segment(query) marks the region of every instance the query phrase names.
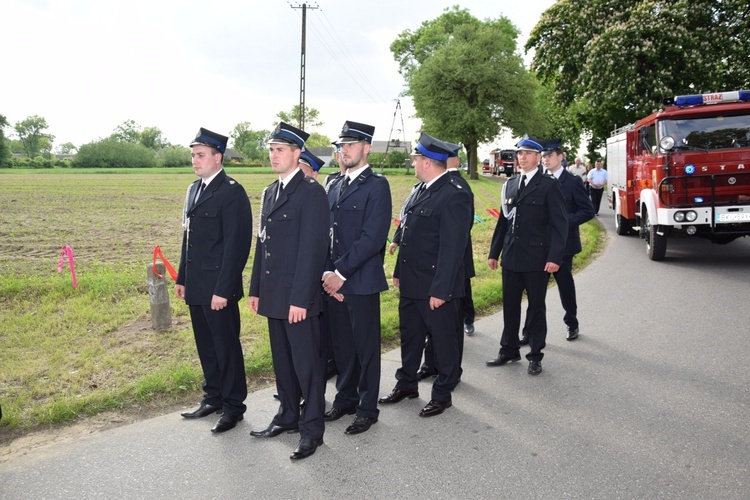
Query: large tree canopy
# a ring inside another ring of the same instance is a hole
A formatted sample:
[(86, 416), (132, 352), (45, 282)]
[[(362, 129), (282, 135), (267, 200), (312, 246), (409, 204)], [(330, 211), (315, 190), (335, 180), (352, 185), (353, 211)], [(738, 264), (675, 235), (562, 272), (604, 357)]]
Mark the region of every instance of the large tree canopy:
[(24, 121), (16, 122), (14, 128), (23, 147), (24, 152), (29, 158), (33, 158), (39, 155), (43, 151), (49, 152), (54, 136), (44, 132), (48, 127), (46, 119), (37, 115), (27, 117)]
[(519, 30), (505, 17), (481, 21), (475, 18), (467, 10), (456, 7), (447, 10), (437, 19), (426, 21), (416, 31), (405, 30), (391, 45), (391, 50), (406, 81), (407, 93), (413, 97), (417, 117), (423, 121), (423, 130), (445, 140), (462, 143), (467, 150), (471, 176), (476, 179), (477, 145), (493, 140), (505, 126), (518, 135), (537, 129), (542, 125), (534, 105), (534, 94), (538, 86), (534, 78), (525, 69), (515, 43)]
[(575, 104), (575, 113), (583, 129), (592, 132), (594, 145), (600, 145), (614, 128), (630, 123), (654, 111), (664, 99), (675, 95), (741, 89), (750, 86), (750, 4), (745, 0), (560, 0), (543, 14), (530, 36), (525, 50), (535, 50), (532, 66), (541, 80), (554, 88), (556, 101), (565, 108)]

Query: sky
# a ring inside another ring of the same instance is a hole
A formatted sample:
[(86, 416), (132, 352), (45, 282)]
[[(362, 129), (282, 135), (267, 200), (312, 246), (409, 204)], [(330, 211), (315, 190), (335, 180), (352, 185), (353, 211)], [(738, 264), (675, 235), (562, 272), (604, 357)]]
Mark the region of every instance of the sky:
[[(55, 136), (54, 147), (70, 141), (77, 146), (109, 136), (117, 126), (130, 119), (142, 127), (158, 127), (169, 142), (188, 145), (201, 126), (227, 136), (239, 122), (250, 121), (252, 129), (271, 129), (278, 113), (299, 103), (302, 11), (302, 3), (283, 0), (4, 0), (0, 20), (0, 44), (4, 48), (0, 76), (0, 112), (12, 126), (30, 115), (44, 116), (49, 126), (47, 132)], [(423, 21), (434, 19), (459, 0), (378, 0), (366, 3), (340, 0), (323, 0), (308, 3), (307, 16), (305, 106), (319, 109), (322, 126), (310, 129), (336, 139), (346, 119), (376, 126), (375, 140), (395, 138), (415, 142), (420, 126), (410, 98), (402, 96), (405, 85), (389, 47), (403, 30), (417, 30)], [(518, 45), (521, 52), (531, 30), (554, 0), (496, 1), (466, 0), (459, 4), (478, 19), (508, 17), (521, 32)], [(513, 145), (512, 137), (504, 137), (479, 149), (483, 152)]]

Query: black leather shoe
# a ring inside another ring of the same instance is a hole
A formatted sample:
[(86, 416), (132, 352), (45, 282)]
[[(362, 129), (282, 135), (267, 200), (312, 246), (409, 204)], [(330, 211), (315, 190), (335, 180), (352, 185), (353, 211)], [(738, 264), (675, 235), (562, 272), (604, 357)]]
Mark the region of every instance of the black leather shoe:
[(298, 446), (290, 456), (292, 460), (304, 459), (314, 454), (317, 448), (323, 444), (323, 439), (322, 437), (318, 439), (301, 438), (299, 442)]
[(277, 436), (282, 433), (294, 433), (299, 431), (297, 427), (284, 427), (270, 424), (267, 428), (261, 431), (251, 431), (250, 436), (268, 438)]
[(475, 332), (475, 328), (473, 324), (472, 322), (472, 324), (468, 324), (464, 325), (464, 333), (468, 336), (473, 336), (474, 332)]
[(529, 344), (528, 336), (524, 334), (521, 337), (519, 340), (519, 345), (523, 346)]
[(397, 403), (405, 399), (411, 399), (419, 397), (418, 391), (410, 391), (402, 390), (394, 388), (391, 393), (387, 396), (381, 398), (377, 401), (382, 404), (392, 404)]
[(486, 365), (491, 367), (504, 365), (510, 362), (519, 361), (521, 360), (520, 353), (514, 356), (506, 354), (500, 354), (497, 358), (487, 361)]
[(211, 430), (211, 432), (216, 433), (222, 433), (227, 431), (235, 427), (239, 421), (243, 420), (243, 414), (233, 415), (223, 414), (219, 420), (214, 426)]
[(437, 371), (431, 369), (423, 366), (420, 369), (417, 373), (418, 379), (423, 380), (430, 377), (434, 377), (437, 376)]
[(355, 408), (344, 409), (333, 406), (330, 410), (324, 413), (324, 421), (335, 421), (346, 415), (351, 415), (357, 413)]
[(539, 361), (530, 361), (529, 364), (528, 369), (528, 373), (531, 375), (537, 375), (541, 373), (542, 373), (542, 369), (541, 362)]
[(452, 406), (452, 401), (444, 401), (432, 400), (420, 411), (419, 415), (422, 417), (429, 417), (441, 414), (448, 408)]
[(188, 419), (201, 418), (214, 413), (222, 413), (222, 407), (215, 406), (204, 403), (200, 403), (202, 404), (196, 409), (191, 411), (182, 412), (181, 416)]
[(577, 339), (579, 335), (579, 329), (577, 328), (568, 328), (567, 334), (566, 336), (566, 340), (571, 341)]
[(357, 416), (354, 421), (350, 426), (345, 429), (345, 434), (351, 435), (366, 432), (372, 425), (378, 421), (378, 419), (369, 417)]

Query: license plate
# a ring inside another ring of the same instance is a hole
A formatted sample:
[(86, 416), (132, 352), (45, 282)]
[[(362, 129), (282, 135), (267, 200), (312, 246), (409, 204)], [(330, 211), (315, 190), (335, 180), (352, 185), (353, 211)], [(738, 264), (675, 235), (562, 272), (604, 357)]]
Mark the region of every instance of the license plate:
[(750, 221), (750, 213), (724, 213), (720, 214), (717, 214), (717, 222), (731, 222)]

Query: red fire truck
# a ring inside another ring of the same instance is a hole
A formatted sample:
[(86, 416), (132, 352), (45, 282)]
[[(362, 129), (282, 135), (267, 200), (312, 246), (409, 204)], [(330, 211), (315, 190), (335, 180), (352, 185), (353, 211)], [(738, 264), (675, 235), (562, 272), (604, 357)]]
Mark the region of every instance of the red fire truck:
[(662, 260), (666, 253), (668, 236), (682, 234), (707, 238), (716, 243), (728, 243), (739, 237), (750, 234), (750, 90), (709, 94), (679, 96), (661, 110), (625, 127), (615, 130), (607, 142), (608, 197), (615, 214), (616, 234), (625, 235), (636, 231), (646, 242), (647, 254), (651, 260)]

